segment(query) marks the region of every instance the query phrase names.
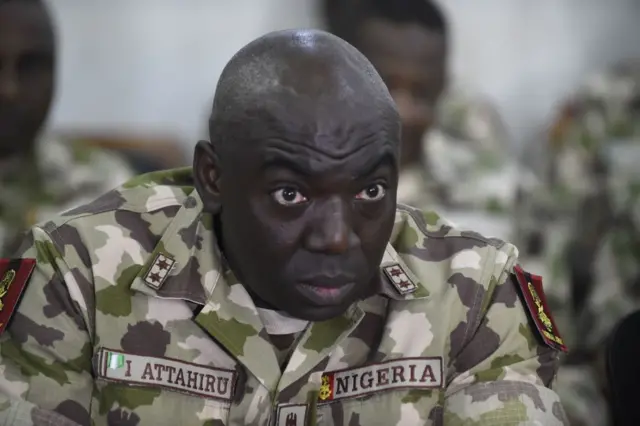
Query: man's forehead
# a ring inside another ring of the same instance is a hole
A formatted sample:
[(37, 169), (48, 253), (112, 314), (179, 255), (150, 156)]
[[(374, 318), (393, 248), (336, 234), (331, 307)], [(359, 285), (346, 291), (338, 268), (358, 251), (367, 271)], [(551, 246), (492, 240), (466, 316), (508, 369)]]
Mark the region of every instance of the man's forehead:
[(316, 179), (320, 179), (324, 182), (333, 182), (341, 185), (344, 178), (351, 179), (367, 176), (385, 166), (390, 166), (392, 171), (397, 169), (398, 152), (395, 145), (385, 140), (379, 140), (361, 144), (350, 150), (336, 150), (330, 145), (312, 145), (302, 142), (279, 141), (273, 140), (262, 143), (259, 148), (256, 165), (260, 171), (267, 172), (273, 170), (286, 170), (298, 175)]
[(288, 113), (265, 112), (262, 120), (256, 120), (252, 122), (250, 144), (255, 146), (260, 151), (276, 148), (282, 151), (291, 153), (304, 151), (337, 159), (347, 157), (359, 151), (366, 151), (368, 147), (372, 149), (381, 149), (388, 145), (385, 149), (396, 151), (399, 138), (398, 128), (394, 123), (379, 117), (371, 117), (358, 113), (351, 113), (347, 110), (341, 110), (336, 106), (333, 110), (323, 113), (317, 108), (312, 111), (305, 111), (299, 108), (292, 107)]
[(395, 148), (395, 144), (390, 143), (387, 139), (379, 138), (380, 139), (371, 138), (360, 143), (354, 144), (348, 150), (343, 146), (337, 146), (331, 142), (315, 143), (308, 141), (282, 140), (267, 140), (262, 143), (256, 144), (256, 150), (259, 154), (263, 163), (277, 163), (282, 159), (295, 157), (299, 159), (302, 157), (312, 160), (326, 160), (339, 162), (344, 160), (348, 161), (352, 159), (379, 158), (386, 156), (395, 156), (397, 152)]

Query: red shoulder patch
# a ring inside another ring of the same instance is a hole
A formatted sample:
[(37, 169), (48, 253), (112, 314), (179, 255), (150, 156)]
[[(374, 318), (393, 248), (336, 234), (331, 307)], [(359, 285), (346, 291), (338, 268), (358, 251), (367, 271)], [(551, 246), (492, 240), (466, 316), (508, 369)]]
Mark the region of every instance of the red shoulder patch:
[(0, 334), (2, 334), (6, 328), (9, 321), (17, 306), (23, 291), (33, 271), (36, 264), (36, 259), (0, 259)]
[(523, 270), (520, 265), (515, 265), (514, 270), (514, 274), (525, 302), (528, 311), (542, 339), (547, 346), (563, 352), (567, 352), (567, 348), (559, 333), (548, 307), (544, 293), (541, 276), (531, 274)]

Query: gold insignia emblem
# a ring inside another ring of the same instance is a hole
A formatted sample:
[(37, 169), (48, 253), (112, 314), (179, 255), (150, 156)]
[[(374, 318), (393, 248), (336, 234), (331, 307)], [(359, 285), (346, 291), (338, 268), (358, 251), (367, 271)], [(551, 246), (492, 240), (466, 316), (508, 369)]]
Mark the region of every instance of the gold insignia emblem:
[(330, 398), (332, 393), (330, 384), (328, 376), (322, 376), (322, 382), (319, 393), (319, 398), (324, 401)]
[(544, 306), (535, 289), (531, 282), (528, 283), (528, 288), (536, 305), (538, 312), (538, 316), (540, 320), (549, 333), (553, 332), (553, 326), (551, 321), (544, 309)]
[(4, 297), (8, 292), (10, 286), (14, 280), (16, 275), (16, 271), (12, 269), (7, 271), (3, 277), (0, 281), (0, 311), (4, 310), (4, 305), (2, 301)]

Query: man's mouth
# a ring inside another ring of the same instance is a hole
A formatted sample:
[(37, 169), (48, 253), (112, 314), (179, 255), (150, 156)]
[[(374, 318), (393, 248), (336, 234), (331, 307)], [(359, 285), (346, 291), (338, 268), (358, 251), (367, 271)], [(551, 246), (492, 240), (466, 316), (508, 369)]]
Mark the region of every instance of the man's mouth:
[(355, 282), (350, 282), (342, 284), (338, 286), (328, 286), (320, 284), (309, 284), (304, 282), (297, 285), (300, 292), (310, 300), (314, 304), (320, 306), (326, 306), (337, 305), (341, 303), (346, 295), (350, 293), (355, 286)]

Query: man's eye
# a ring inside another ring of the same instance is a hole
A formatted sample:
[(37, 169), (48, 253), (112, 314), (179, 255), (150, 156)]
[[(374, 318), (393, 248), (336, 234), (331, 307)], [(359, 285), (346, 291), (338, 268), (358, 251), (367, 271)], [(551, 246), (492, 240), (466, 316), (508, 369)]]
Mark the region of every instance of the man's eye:
[(307, 198), (303, 196), (300, 192), (295, 189), (291, 188), (282, 188), (275, 191), (271, 194), (275, 201), (280, 204), (286, 206), (298, 205), (307, 201)]
[(375, 184), (368, 187), (356, 195), (356, 199), (364, 201), (376, 201), (380, 200), (384, 197), (386, 193), (386, 189), (383, 185), (379, 184)]

